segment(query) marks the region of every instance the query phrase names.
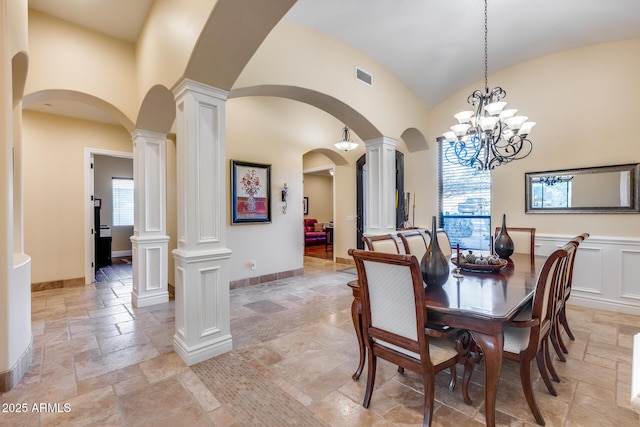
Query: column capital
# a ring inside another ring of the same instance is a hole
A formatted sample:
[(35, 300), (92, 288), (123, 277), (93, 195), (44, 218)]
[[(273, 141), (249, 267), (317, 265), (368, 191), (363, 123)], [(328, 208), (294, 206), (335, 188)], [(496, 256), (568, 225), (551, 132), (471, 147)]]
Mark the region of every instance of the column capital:
[(384, 136), (381, 137), (365, 141), (364, 140), (364, 144), (366, 148), (380, 146), (384, 146), (391, 147), (395, 149), (396, 146), (398, 141), (395, 139), (390, 137)]
[(160, 132), (143, 129), (134, 129), (131, 133), (132, 138), (135, 143), (136, 138), (141, 138), (157, 140), (161, 139), (164, 140), (166, 139), (167, 133)]
[(184, 79), (175, 87), (173, 91), (175, 99), (179, 99), (187, 93), (189, 92), (193, 92), (208, 96), (212, 96), (219, 99), (219, 100), (226, 101), (228, 97), (229, 91), (224, 90), (189, 79)]

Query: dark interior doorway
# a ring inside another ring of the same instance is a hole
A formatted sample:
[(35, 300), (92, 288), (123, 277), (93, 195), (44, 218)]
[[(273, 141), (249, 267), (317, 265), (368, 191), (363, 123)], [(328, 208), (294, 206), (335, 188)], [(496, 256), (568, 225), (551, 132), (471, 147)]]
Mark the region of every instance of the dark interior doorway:
[[(356, 165), (357, 205), (356, 216), (357, 248), (364, 249), (364, 243), (362, 239), (364, 231), (364, 200), (366, 177), (366, 154), (357, 159)], [(404, 154), (396, 150), (395, 155), (396, 181), (396, 191), (399, 196), (397, 200), (403, 200), (400, 196), (404, 194)], [(396, 207), (396, 229), (400, 229), (404, 220), (402, 204), (398, 203)]]

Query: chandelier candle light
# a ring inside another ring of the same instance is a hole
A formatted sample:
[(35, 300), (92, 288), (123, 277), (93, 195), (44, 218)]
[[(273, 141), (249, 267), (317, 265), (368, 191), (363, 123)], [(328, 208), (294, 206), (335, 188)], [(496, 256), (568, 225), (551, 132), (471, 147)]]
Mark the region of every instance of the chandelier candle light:
[(516, 115), (517, 109), (505, 109), (506, 102), (501, 101), (506, 95), (506, 91), (499, 87), (495, 87), (490, 91), (488, 85), (487, 0), (484, 1), (484, 55), (485, 86), (484, 91), (476, 90), (468, 97), (467, 102), (474, 107), (477, 111), (463, 111), (453, 115), (459, 123), (449, 128), (452, 130), (443, 134), (449, 145), (445, 153), (446, 159), (450, 162), (482, 170), (490, 170), (514, 160), (518, 160), (528, 156), (532, 150), (532, 143), (527, 137), (535, 123), (527, 121), (527, 116)]

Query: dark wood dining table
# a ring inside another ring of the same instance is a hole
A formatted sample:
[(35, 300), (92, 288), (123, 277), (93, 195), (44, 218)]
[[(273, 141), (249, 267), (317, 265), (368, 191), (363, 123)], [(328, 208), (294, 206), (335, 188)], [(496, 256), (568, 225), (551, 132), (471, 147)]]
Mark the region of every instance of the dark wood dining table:
[[(513, 254), (506, 267), (496, 272), (474, 272), (462, 270), (460, 279), (453, 276), (456, 272), (455, 266), (451, 263), (451, 273), (447, 282), (441, 287), (425, 287), (427, 315), (429, 323), (446, 327), (469, 330), (478, 346), (482, 349), (485, 366), (485, 386), (484, 391), (487, 426), (495, 426), (495, 408), (497, 389), (501, 369), (504, 338), (503, 331), (505, 324), (532, 300), (537, 275), (546, 260), (545, 256), (535, 256), (532, 261), (530, 254)], [(366, 355), (366, 349), (362, 336), (361, 306), (358, 279), (347, 283), (352, 289), (354, 300), (352, 304), (352, 316), (360, 349), (360, 358), (358, 367), (352, 378), (358, 379), (363, 369)]]

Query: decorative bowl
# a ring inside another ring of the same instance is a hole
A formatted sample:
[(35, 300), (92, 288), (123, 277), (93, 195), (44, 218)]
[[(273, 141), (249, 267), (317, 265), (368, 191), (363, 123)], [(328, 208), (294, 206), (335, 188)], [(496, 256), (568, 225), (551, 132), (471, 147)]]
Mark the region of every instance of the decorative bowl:
[(462, 270), (464, 271), (477, 272), (496, 272), (502, 269), (508, 265), (508, 261), (504, 259), (499, 259), (500, 264), (469, 264), (465, 263), (459, 264), (457, 263), (458, 257), (452, 257), (451, 262)]

